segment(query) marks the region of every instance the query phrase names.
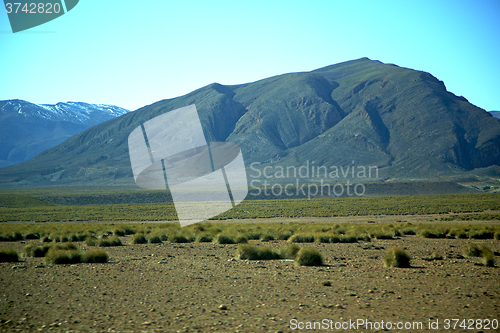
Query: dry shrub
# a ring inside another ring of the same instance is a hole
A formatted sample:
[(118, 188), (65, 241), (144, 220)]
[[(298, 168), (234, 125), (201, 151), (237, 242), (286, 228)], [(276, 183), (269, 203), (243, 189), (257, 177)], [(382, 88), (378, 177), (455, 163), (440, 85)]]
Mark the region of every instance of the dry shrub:
[(22, 253), (24, 257), (44, 257), (50, 248), (50, 246), (48, 245), (39, 245), (33, 242), (31, 242), (23, 248)]
[(309, 234), (299, 233), (291, 236), (288, 240), (288, 242), (293, 243), (310, 243), (314, 242), (315, 238), (313, 234)]
[(219, 233), (221, 234), (215, 235), (217, 236), (213, 239), (213, 243), (218, 244), (234, 244), (236, 243), (234, 239), (230, 235)]
[(236, 259), (247, 260), (271, 260), (280, 258), (279, 254), (272, 249), (268, 247), (260, 246), (253, 244), (238, 244)]
[(146, 244), (148, 242), (146, 237), (145, 237), (143, 233), (136, 233), (138, 234), (134, 234), (131, 238), (131, 243), (134, 244)]
[(494, 254), (487, 246), (483, 245), (480, 248), (482, 259), (483, 257), (483, 265), (489, 267), (494, 267), (495, 265), (495, 256)]
[(15, 262), (19, 261), (19, 257), (18, 252), (11, 248), (7, 248), (5, 249), (0, 249), (0, 262)]
[(69, 264), (80, 263), (82, 255), (79, 250), (70, 250), (56, 249), (53, 247), (45, 254), (45, 260), (47, 263), (58, 264)]
[(442, 260), (443, 258), (443, 256), (439, 253), (435, 251), (431, 254), (431, 259), (434, 260)]
[(84, 252), (82, 256), (81, 257), (81, 262), (86, 263), (106, 263), (108, 260), (108, 255), (106, 251), (102, 249), (91, 249), (91, 250)]
[(168, 241), (172, 243), (188, 243), (189, 241), (189, 240), (186, 236), (179, 234), (174, 234), (176, 233), (169, 235)]
[(241, 234), (239, 234), (235, 236), (235, 242), (238, 244), (244, 244), (248, 243), (248, 239), (245, 235)]
[(213, 236), (211, 234), (207, 233), (203, 233), (198, 235), (197, 236), (195, 241), (198, 242), (212, 242), (213, 238)]
[(472, 243), (468, 243), (463, 249), (463, 252), (464, 256), (471, 257), (480, 257), (481, 255), (481, 251), (476, 244)]
[(393, 247), (388, 250), (383, 260), (386, 267), (400, 267), (398, 268), (410, 267), (410, 261), (411, 259), (409, 255), (402, 249)]
[(305, 247), (307, 248), (301, 248), (297, 254), (295, 258), (295, 261), (297, 265), (302, 266), (319, 266), (323, 265), (323, 259), (321, 254), (317, 249), (313, 248), (309, 248)]
[(119, 237), (117, 236), (113, 236), (109, 238), (103, 238), (99, 240), (98, 245), (98, 246), (103, 247), (121, 246), (123, 245)]
[(281, 258), (286, 259), (295, 259), (296, 256), (300, 249), (300, 247), (294, 244), (287, 244), (279, 249), (279, 252), (278, 252)]

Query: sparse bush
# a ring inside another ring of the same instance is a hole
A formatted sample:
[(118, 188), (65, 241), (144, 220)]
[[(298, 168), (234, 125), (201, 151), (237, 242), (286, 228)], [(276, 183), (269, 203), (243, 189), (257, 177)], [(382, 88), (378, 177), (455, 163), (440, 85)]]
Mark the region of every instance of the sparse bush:
[(212, 242), (213, 236), (207, 233), (205, 233), (198, 235), (196, 238), (196, 242)]
[(0, 249), (0, 262), (15, 262), (19, 261), (19, 257), (18, 252), (11, 248), (3, 248), (5, 249)]
[(131, 238), (131, 243), (134, 244), (146, 244), (148, 242), (146, 237), (145, 237), (143, 233), (135, 233)]
[(337, 237), (335, 235), (328, 233), (319, 233), (314, 236), (316, 242), (323, 243), (330, 243), (333, 241), (331, 241), (333, 237)]
[(265, 233), (260, 236), (260, 240), (264, 242), (275, 240), (275, 238), (273, 234), (269, 233)]
[(98, 246), (103, 247), (121, 246), (123, 245), (119, 237), (117, 236), (113, 236), (108, 238), (103, 238), (99, 240), (98, 245)]
[(242, 234), (239, 234), (235, 236), (235, 242), (238, 244), (243, 244), (248, 243), (248, 240), (246, 236)]
[(300, 247), (294, 244), (287, 244), (280, 248), (278, 254), (279, 252), (280, 257), (284, 259), (295, 259), (296, 256), (300, 249)]
[(237, 259), (246, 260), (268, 260), (279, 259), (280, 256), (272, 249), (268, 247), (260, 246), (253, 244), (240, 244), (237, 249), (237, 253), (236, 255)]
[(381, 230), (372, 235), (372, 237), (376, 238), (377, 239), (393, 239), (393, 233), (391, 231), (387, 231)]
[(292, 235), (293, 234), (289, 231), (281, 231), (277, 233), (276, 239), (279, 240), (288, 240)]
[(220, 233), (221, 234), (217, 234), (215, 238), (213, 239), (213, 243), (218, 244), (234, 244), (236, 243), (234, 239), (230, 236), (229, 235)]
[(153, 234), (148, 237), (148, 239), (149, 243), (153, 244), (162, 243), (162, 241), (161, 236), (156, 234)]
[(405, 229), (401, 229), (403, 230), (401, 231), (403, 235), (415, 235), (418, 233), (414, 230), (416, 229), (410, 228), (403, 228)]
[(257, 240), (261, 238), (262, 233), (257, 231), (250, 231), (246, 233), (246, 237), (250, 240)]
[(11, 241), (17, 241), (24, 240), (24, 239), (23, 235), (19, 232), (15, 232), (11, 235), (10, 240)]
[(314, 235), (310, 234), (299, 233), (291, 236), (288, 240), (288, 242), (293, 243), (311, 243), (315, 241)]
[(383, 260), (386, 267), (400, 267), (398, 268), (410, 267), (410, 261), (411, 259), (409, 255), (402, 249), (397, 248), (393, 247), (388, 250)]
[(23, 248), (22, 252), (23, 256), (28, 257), (44, 257), (50, 248), (50, 246), (49, 245), (45, 245), (41, 246), (33, 242), (31, 242)]
[(425, 229), (421, 229), (419, 233), (420, 236), (426, 238), (446, 238), (448, 231), (447, 229), (436, 227), (430, 227)]
[(102, 249), (91, 249), (91, 250), (84, 252), (82, 256), (81, 257), (81, 262), (86, 263), (106, 263), (108, 260), (108, 255), (106, 251)]
[(85, 242), (87, 246), (96, 246), (99, 240), (94, 236), (89, 235), (89, 236), (86, 237)]
[(70, 236), (70, 241), (73, 242), (82, 242), (86, 240), (87, 236), (86, 234), (82, 233), (77, 233), (79, 234), (74, 234)]
[(358, 240), (357, 237), (353, 236), (342, 235), (344, 236), (339, 237), (339, 242), (342, 243), (357, 243)]
[(481, 251), (476, 244), (470, 243), (469, 243), (463, 248), (463, 252), (464, 256), (471, 257), (480, 257), (481, 255)]
[(47, 263), (58, 264), (67, 264), (80, 263), (82, 255), (79, 250), (65, 250), (52, 248), (45, 254), (45, 260)]
[(430, 258), (433, 260), (442, 260), (443, 258), (441, 254), (435, 251), (432, 253)]
[(305, 247), (307, 248), (301, 248), (297, 254), (295, 258), (295, 261), (297, 265), (302, 266), (319, 266), (323, 265), (323, 259), (321, 254), (317, 249), (313, 248), (309, 248)]
[(114, 231), (114, 235), (122, 237), (126, 235), (126, 233), (125, 229), (121, 228), (116, 228)]
[(53, 243), (50, 247), (51, 249), (60, 250), (78, 250), (78, 247), (73, 243), (69, 243), (57, 244)]
[(472, 231), (469, 235), (469, 238), (474, 239), (493, 239), (494, 237), (494, 233), (491, 231), (486, 229), (482, 229), (480, 230), (476, 230)]
[(327, 280), (323, 281), (322, 280), (322, 285), (325, 286), (331, 286), (331, 281)]
[(41, 239), (40, 238), (40, 234), (35, 232), (32, 232), (28, 233), (23, 237), (27, 240)]
[(41, 239), (41, 241), (45, 243), (49, 243), (53, 241), (52, 240), (50, 236), (46, 235), (47, 236), (43, 236)]
[(495, 265), (495, 256), (494, 254), (487, 246), (483, 245), (480, 248), (482, 259), (483, 257), (483, 265), (489, 267), (494, 267)]

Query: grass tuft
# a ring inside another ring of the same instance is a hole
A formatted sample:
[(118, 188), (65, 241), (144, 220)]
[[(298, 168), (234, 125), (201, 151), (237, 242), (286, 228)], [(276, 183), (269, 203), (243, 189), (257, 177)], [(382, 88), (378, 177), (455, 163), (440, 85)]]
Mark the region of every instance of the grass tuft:
[(410, 257), (403, 249), (393, 247), (388, 250), (383, 260), (386, 267), (397, 267), (401, 268), (410, 267), (410, 262), (411, 258)]
[(245, 235), (241, 234), (239, 234), (235, 236), (235, 242), (239, 244), (244, 244), (248, 243), (248, 239)]
[(69, 250), (57, 249), (53, 247), (45, 254), (45, 260), (47, 263), (58, 264), (69, 264), (80, 263), (82, 255), (79, 250)]
[(221, 234), (215, 235), (217, 236), (213, 239), (213, 243), (218, 244), (234, 244), (236, 243), (234, 239), (230, 236), (229, 235), (220, 233)]
[(483, 265), (489, 267), (494, 267), (495, 265), (495, 256), (494, 254), (487, 246), (483, 245), (480, 248), (482, 259), (483, 257)]
[(0, 262), (15, 262), (19, 261), (19, 257), (18, 252), (11, 248), (3, 248), (5, 249), (0, 249)]
[(288, 240), (288, 242), (293, 243), (310, 243), (314, 242), (315, 238), (312, 234), (299, 233), (291, 236)]
[(106, 251), (102, 249), (91, 249), (91, 250), (84, 252), (82, 256), (81, 257), (81, 262), (86, 263), (104, 263), (108, 262), (109, 257)]
[(183, 235), (177, 234), (174, 233), (174, 234), (169, 235), (169, 239), (168, 237), (169, 242), (174, 243), (188, 243), (189, 241), (189, 239)]
[(323, 258), (321, 254), (317, 249), (313, 248), (309, 248), (305, 247), (306, 248), (301, 248), (294, 259), (297, 265), (302, 266), (322, 266), (323, 264)]
[(300, 249), (300, 247), (294, 244), (287, 244), (279, 249), (279, 252), (278, 252), (281, 258), (286, 259), (295, 259), (296, 256)]
[(211, 234), (206, 233), (202, 233), (197, 236), (195, 241), (198, 242), (203, 242), (207, 243), (208, 242), (212, 242), (213, 238)]
[(148, 241), (146, 237), (145, 237), (143, 233), (136, 233), (138, 234), (134, 234), (131, 238), (131, 243), (134, 244), (146, 244)]
[(279, 254), (272, 249), (268, 247), (260, 246), (253, 244), (239, 244), (237, 251), (236, 258), (243, 260), (272, 260), (280, 258)]
[(429, 257), (433, 260), (443, 260), (443, 256), (439, 253), (435, 251), (431, 254), (431, 257)]
[(50, 246), (48, 245), (39, 245), (33, 242), (31, 242), (23, 248), (22, 253), (24, 257), (44, 257), (50, 248)]
[(463, 248), (463, 252), (464, 256), (471, 257), (480, 257), (481, 255), (481, 251), (477, 245), (473, 243), (469, 243)]
[(98, 245), (98, 246), (102, 247), (106, 247), (121, 246), (123, 245), (119, 237), (117, 236), (113, 236), (108, 238), (103, 238), (99, 240)]

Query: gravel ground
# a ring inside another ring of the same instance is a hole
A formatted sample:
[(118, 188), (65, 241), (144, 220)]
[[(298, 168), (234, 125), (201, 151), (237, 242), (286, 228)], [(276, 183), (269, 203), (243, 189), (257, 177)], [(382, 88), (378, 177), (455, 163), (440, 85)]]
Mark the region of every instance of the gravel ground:
[[(415, 236), (407, 236), (393, 240), (376, 240), (351, 244), (298, 244), (317, 248), (323, 254), (325, 265), (321, 267), (297, 267), (293, 261), (280, 260), (266, 261), (242, 261), (234, 259), (237, 245), (219, 245), (207, 243), (129, 245), (107, 249), (111, 262), (104, 264), (48, 265), (40, 258), (24, 258), (18, 263), (0, 263), (0, 331), (5, 332), (34, 332), (38, 331), (75, 332), (290, 332), (310, 322), (326, 322), (330, 325), (345, 325), (316, 331), (343, 331), (372, 332), (381, 331), (381, 321), (394, 323), (421, 322), (423, 329), (403, 330), (408, 333), (426, 330), (437, 332), (500, 332), (499, 328), (465, 329), (458, 326), (453, 329), (445, 329), (446, 319), (500, 319), (500, 258), (496, 257), (497, 268), (479, 266), (480, 258), (463, 258), (460, 253), (468, 240), (454, 239), (426, 239)], [(412, 257), (411, 268), (386, 268), (381, 262), (386, 250), (393, 246), (405, 248)], [(500, 252), (500, 240), (475, 240), (476, 245), (485, 244), (493, 251)], [(368, 320), (375, 326), (346, 327), (350, 320)], [(20, 251), (27, 242), (1, 242), (0, 248), (12, 247)], [(432, 261), (424, 260), (434, 251), (441, 253), (445, 259)], [(283, 245), (283, 240), (264, 243), (277, 248)], [(429, 330), (429, 322), (439, 326), (435, 329)], [(324, 286), (324, 281), (330, 281), (331, 286)]]

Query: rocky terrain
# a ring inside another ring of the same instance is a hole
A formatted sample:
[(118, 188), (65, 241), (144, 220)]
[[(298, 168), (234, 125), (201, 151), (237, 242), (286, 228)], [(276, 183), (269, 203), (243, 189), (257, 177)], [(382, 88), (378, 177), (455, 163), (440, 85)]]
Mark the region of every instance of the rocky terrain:
[[(247, 261), (234, 259), (237, 245), (222, 245), (207, 243), (130, 245), (106, 248), (110, 256), (109, 263), (102, 264), (48, 265), (40, 258), (25, 258), (19, 263), (0, 263), (0, 331), (5, 332), (252, 332), (290, 332), (299, 325), (315, 321), (332, 320), (332, 325), (361, 319), (375, 323), (422, 322), (424, 330), (428, 330), (429, 321), (438, 326), (432, 332), (471, 332), (463, 328), (445, 329), (445, 319), (500, 319), (500, 274), (497, 255), (497, 267), (481, 267), (479, 258), (463, 258), (462, 249), (468, 241), (463, 239), (428, 239), (415, 236), (405, 236), (397, 239), (347, 244), (298, 244), (318, 248), (324, 257), (324, 267), (298, 267), (290, 260)], [(411, 268), (388, 268), (383, 266), (382, 259), (387, 249), (394, 246), (406, 249), (412, 258)], [(485, 244), (498, 254), (500, 247), (499, 240), (473, 240), (477, 245)], [(1, 242), (0, 247), (13, 247), (20, 252), (26, 242)], [(278, 248), (285, 241), (250, 241)], [(443, 260), (428, 260), (434, 250), (442, 254)], [(363, 332), (382, 331), (362, 326), (357, 331)], [(500, 329), (483, 329), (473, 331), (496, 332)], [(346, 327), (337, 331), (355, 331)], [(404, 331), (422, 332), (417, 328)]]

